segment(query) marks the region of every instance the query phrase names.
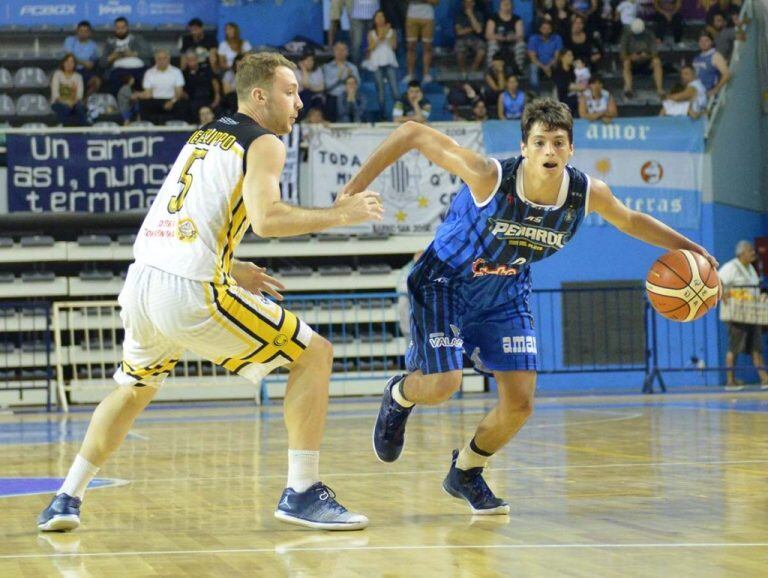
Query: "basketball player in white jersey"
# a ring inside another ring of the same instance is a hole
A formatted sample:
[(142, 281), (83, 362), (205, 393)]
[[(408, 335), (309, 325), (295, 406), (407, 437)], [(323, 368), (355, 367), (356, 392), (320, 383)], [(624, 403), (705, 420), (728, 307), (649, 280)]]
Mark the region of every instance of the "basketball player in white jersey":
[(324, 428), (333, 355), (331, 344), (289, 311), (262, 296), (262, 291), (280, 299), (281, 284), (255, 265), (235, 260), (232, 255), (249, 225), (263, 238), (300, 235), (381, 218), (383, 210), (376, 193), (368, 191), (360, 195), (339, 197), (333, 207), (324, 209), (299, 208), (280, 202), (279, 182), (285, 159), (285, 148), (277, 136), (290, 132), (302, 106), (293, 64), (277, 53), (258, 53), (242, 59), (235, 82), (240, 106), (236, 114), (215, 121), (194, 132), (182, 149), (142, 225), (134, 247), (134, 260), (119, 298), (125, 333), (122, 363), (113, 376), (120, 386), (105, 398), (95, 410), (81, 448), (60, 490), (37, 520), (42, 531), (66, 531), (78, 527), (81, 502), (87, 486), (110, 455), (119, 447), (139, 414), (147, 406), (186, 349), (258, 384), (265, 375), (284, 364), (290, 368), (284, 406), (289, 446), (287, 485), (274, 514), (279, 520), (320, 529), (349, 530), (365, 528), (369, 519), (344, 508), (319, 478), (319, 449)]

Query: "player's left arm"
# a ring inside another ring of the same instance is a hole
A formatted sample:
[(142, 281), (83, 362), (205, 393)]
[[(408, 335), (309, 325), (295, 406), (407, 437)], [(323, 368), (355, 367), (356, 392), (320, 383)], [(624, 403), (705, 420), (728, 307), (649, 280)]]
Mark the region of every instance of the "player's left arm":
[(589, 209), (596, 212), (603, 218), (621, 231), (642, 241), (669, 250), (675, 250), (680, 249), (689, 250), (702, 255), (717, 269), (719, 263), (705, 249), (648, 214), (630, 209), (614, 196), (609, 187), (602, 181), (592, 178), (589, 196)]

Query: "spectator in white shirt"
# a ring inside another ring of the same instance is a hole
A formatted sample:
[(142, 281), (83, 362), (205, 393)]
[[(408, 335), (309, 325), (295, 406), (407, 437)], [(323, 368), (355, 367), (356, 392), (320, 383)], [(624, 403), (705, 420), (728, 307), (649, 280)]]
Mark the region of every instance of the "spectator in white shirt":
[(180, 69), (170, 64), (170, 53), (165, 50), (157, 50), (154, 55), (155, 66), (147, 70), (143, 79), (143, 91), (140, 96), (140, 113), (143, 120), (148, 120), (156, 124), (161, 124), (168, 120), (179, 120), (185, 118), (186, 112), (182, 95), (185, 82), (183, 74)]
[(241, 38), (239, 25), (233, 22), (230, 22), (225, 25), (225, 39), (219, 44), (218, 53), (221, 71), (226, 71), (232, 68), (235, 57), (248, 52), (253, 48), (248, 41)]
[[(680, 111), (685, 110), (685, 113), (695, 119), (706, 113), (708, 98), (706, 89), (701, 81), (697, 78), (693, 67), (689, 65), (684, 65), (681, 69), (680, 76), (683, 89), (679, 91), (672, 90), (666, 97), (664, 104), (664, 110), (666, 115), (682, 114)], [(687, 107), (681, 106), (687, 103)]]
[[(733, 308), (738, 307), (738, 303), (759, 300), (764, 302), (765, 298), (759, 291), (760, 278), (753, 265), (757, 257), (753, 244), (746, 240), (737, 242), (735, 253), (736, 257), (723, 265), (717, 273), (723, 286), (722, 300), (724, 305), (728, 304)], [(727, 377), (726, 388), (730, 390), (741, 389), (741, 385), (735, 380), (733, 369), (736, 357), (742, 352), (749, 353), (760, 377), (761, 389), (768, 389), (768, 374), (764, 367), (762, 329), (760, 325), (737, 322), (728, 322), (728, 350), (726, 356)]]
[(350, 26), (351, 60), (357, 64), (361, 63), (361, 49), (366, 32), (371, 28), (372, 22), (374, 15), (379, 9), (380, 5), (379, 0), (353, 0), (350, 21)]

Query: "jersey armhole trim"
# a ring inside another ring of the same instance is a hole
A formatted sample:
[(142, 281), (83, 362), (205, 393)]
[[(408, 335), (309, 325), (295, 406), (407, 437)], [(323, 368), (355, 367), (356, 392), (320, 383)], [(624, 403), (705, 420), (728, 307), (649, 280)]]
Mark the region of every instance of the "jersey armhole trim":
[(589, 203), (591, 191), (591, 180), (590, 176), (585, 173), (587, 181), (584, 210), (585, 210), (584, 217), (588, 216), (589, 212)]
[(501, 184), (502, 176), (502, 168), (500, 162), (496, 159), (490, 156), (490, 159), (495, 163), (498, 173), (497, 181), (492, 192), (488, 196), (484, 201), (478, 202), (470, 188), (470, 191), (473, 201), (476, 207), (482, 208), (488, 205), (494, 197), (498, 191)]

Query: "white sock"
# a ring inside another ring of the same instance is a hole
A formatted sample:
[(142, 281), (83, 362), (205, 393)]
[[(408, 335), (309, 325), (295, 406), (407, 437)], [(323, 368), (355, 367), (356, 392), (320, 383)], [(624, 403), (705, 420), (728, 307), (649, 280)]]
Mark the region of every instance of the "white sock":
[(457, 461), (456, 467), (461, 470), (465, 471), (474, 468), (481, 467), (485, 467), (490, 456), (484, 456), (472, 450), (469, 444), (460, 451)]
[(73, 497), (76, 497), (82, 500), (86, 489), (91, 480), (95, 477), (100, 468), (95, 466), (78, 454), (75, 459), (62, 485), (57, 494), (65, 493)]
[(405, 378), (397, 383), (393, 386), (391, 392), (392, 396), (396, 403), (405, 408), (409, 408), (415, 405), (414, 403), (407, 400), (403, 395), (401, 391), (401, 385), (405, 382)]
[(299, 450), (292, 450), (288, 449), (288, 478), (286, 487), (292, 488), (295, 491), (300, 493), (305, 491), (311, 486), (320, 480), (319, 475), (319, 451)]

